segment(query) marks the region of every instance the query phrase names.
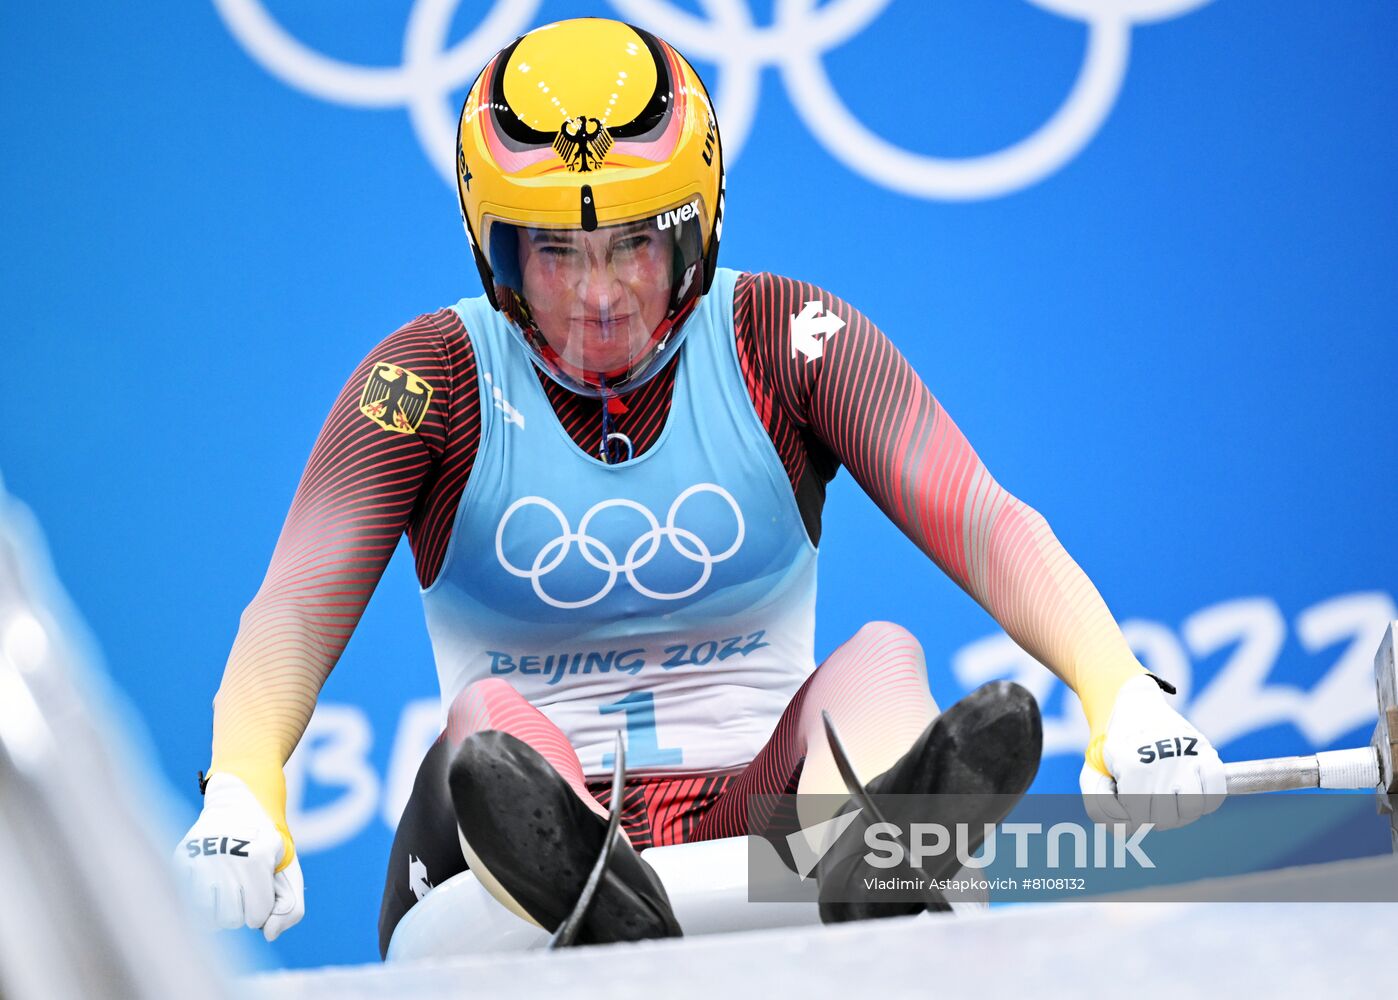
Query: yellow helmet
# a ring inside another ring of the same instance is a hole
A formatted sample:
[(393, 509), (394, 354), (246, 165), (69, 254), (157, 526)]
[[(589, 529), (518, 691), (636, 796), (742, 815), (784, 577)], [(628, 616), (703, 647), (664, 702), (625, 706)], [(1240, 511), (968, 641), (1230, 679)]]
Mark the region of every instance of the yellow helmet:
[(636, 388), (658, 372), (680, 347), (686, 320), (712, 281), (721, 231), (723, 172), (718, 129), (706, 89), (695, 71), (674, 48), (644, 30), (613, 20), (586, 18), (546, 25), (523, 35), (488, 62), (466, 96), (458, 129), (457, 185), (463, 220), (487, 297), (507, 318), (536, 364), (567, 388), (593, 396), (610, 396)]

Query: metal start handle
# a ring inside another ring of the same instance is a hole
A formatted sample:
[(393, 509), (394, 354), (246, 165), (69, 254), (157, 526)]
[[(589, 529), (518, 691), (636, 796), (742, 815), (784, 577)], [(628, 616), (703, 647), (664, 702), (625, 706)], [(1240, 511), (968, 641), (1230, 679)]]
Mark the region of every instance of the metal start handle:
[(1312, 788), (1373, 790), (1381, 783), (1381, 771), (1377, 752), (1373, 746), (1322, 752), (1312, 755), (1225, 763), (1228, 794), (1232, 795)]

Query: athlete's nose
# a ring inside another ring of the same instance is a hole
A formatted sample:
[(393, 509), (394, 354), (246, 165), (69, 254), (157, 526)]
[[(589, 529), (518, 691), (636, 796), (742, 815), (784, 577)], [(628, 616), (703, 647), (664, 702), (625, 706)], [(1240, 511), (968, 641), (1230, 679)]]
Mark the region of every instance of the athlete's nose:
[(589, 267), (580, 278), (576, 292), (585, 319), (606, 318), (623, 310), (624, 289), (614, 269), (605, 265)]

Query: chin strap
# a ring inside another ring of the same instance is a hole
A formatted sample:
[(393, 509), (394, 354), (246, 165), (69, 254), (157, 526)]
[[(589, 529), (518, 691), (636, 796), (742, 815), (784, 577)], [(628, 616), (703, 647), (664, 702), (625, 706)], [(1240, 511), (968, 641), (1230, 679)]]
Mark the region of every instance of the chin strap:
[[(613, 430), (612, 416), (627, 412), (628, 408), (619, 396), (605, 394), (606, 390), (605, 380), (601, 380), (604, 393), (602, 409), (602, 430), (599, 445), (599, 454), (605, 464), (613, 464), (630, 460), (634, 455), (634, 448), (630, 439), (624, 434)], [(612, 459), (612, 445), (614, 441), (620, 442), (627, 450), (624, 458)]]

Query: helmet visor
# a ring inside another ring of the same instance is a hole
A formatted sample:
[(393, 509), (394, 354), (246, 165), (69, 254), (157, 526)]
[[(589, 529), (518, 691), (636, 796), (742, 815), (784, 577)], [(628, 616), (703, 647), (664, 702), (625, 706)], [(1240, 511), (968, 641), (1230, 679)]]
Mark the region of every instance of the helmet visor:
[(698, 199), (692, 199), (657, 214), (592, 229), (527, 226), (489, 219), (484, 237), (494, 278), (497, 300), (536, 364), (569, 390), (593, 396), (617, 395), (638, 387), (656, 374), (679, 348), (686, 320), (697, 301), (703, 285), (703, 243)]

